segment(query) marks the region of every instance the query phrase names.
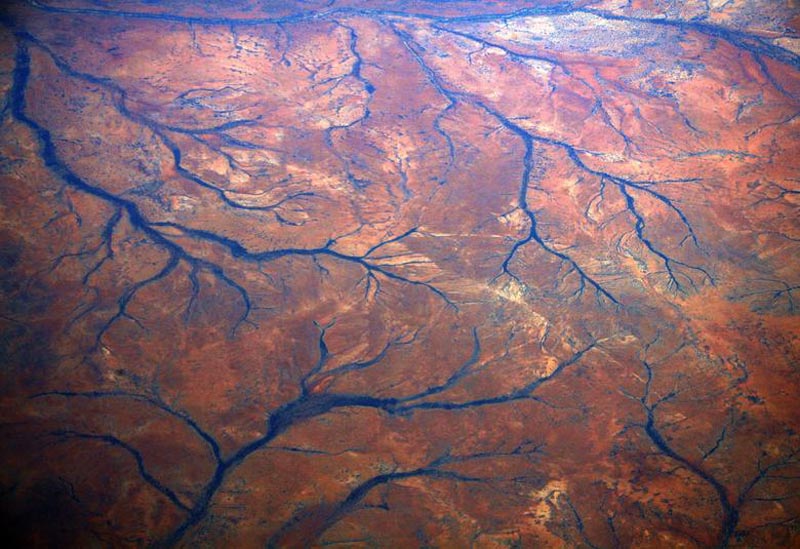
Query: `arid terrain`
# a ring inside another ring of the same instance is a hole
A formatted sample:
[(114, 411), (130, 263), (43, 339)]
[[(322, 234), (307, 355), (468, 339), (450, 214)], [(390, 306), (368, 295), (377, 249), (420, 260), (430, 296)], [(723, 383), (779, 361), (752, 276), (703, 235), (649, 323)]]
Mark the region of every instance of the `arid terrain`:
[(0, 358), (0, 527), (17, 547), (799, 547), (800, 534), (800, 8), (795, 0), (365, 1), (16, 0), (0, 6)]

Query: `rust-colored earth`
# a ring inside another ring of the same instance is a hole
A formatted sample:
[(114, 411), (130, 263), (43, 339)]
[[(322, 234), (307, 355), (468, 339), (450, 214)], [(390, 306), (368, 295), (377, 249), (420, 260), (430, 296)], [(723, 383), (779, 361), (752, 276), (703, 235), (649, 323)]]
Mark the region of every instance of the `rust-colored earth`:
[(329, 1), (33, 0), (3, 3), (1, 35), (0, 276), (0, 504), (5, 541), (20, 547), (180, 546), (185, 547), (799, 547), (800, 543), (800, 22), (796, 1)]

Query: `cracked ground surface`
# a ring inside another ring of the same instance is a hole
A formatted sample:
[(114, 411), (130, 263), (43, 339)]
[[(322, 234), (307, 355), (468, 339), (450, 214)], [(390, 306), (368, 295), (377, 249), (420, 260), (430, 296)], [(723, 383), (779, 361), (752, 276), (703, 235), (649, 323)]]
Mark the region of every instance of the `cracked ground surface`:
[(0, 500), (3, 526), (18, 546), (447, 547), (787, 547), (800, 545), (800, 262), (800, 21), (795, 2), (505, 1), (377, 1), (233, 2), (44, 0), (6, 3), (0, 29), (0, 283), (0, 429)]

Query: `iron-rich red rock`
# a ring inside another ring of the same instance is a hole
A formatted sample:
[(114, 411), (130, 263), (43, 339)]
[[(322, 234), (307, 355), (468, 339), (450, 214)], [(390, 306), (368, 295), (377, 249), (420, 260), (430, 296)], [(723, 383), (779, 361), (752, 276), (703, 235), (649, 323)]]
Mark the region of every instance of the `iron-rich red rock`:
[(795, 5), (773, 2), (407, 2), (403, 0), (303, 2), (181, 2), (51, 0), (8, 3), (2, 10), (0, 173), (0, 326), (2, 330), (0, 485), (3, 525), (19, 546), (386, 546), (791, 547), (800, 543), (799, 371), (800, 43)]

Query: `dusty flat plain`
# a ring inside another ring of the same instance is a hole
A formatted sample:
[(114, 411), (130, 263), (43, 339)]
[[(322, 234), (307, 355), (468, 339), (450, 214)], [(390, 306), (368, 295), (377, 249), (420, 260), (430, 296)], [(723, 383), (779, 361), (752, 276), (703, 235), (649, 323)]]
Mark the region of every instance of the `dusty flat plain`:
[(0, 63), (0, 329), (0, 496), (3, 530), (24, 547), (185, 546), (274, 547), (797, 547), (800, 543), (800, 41), (797, 3), (773, 1), (316, 1), (234, 2), (41, 0), (3, 4)]

